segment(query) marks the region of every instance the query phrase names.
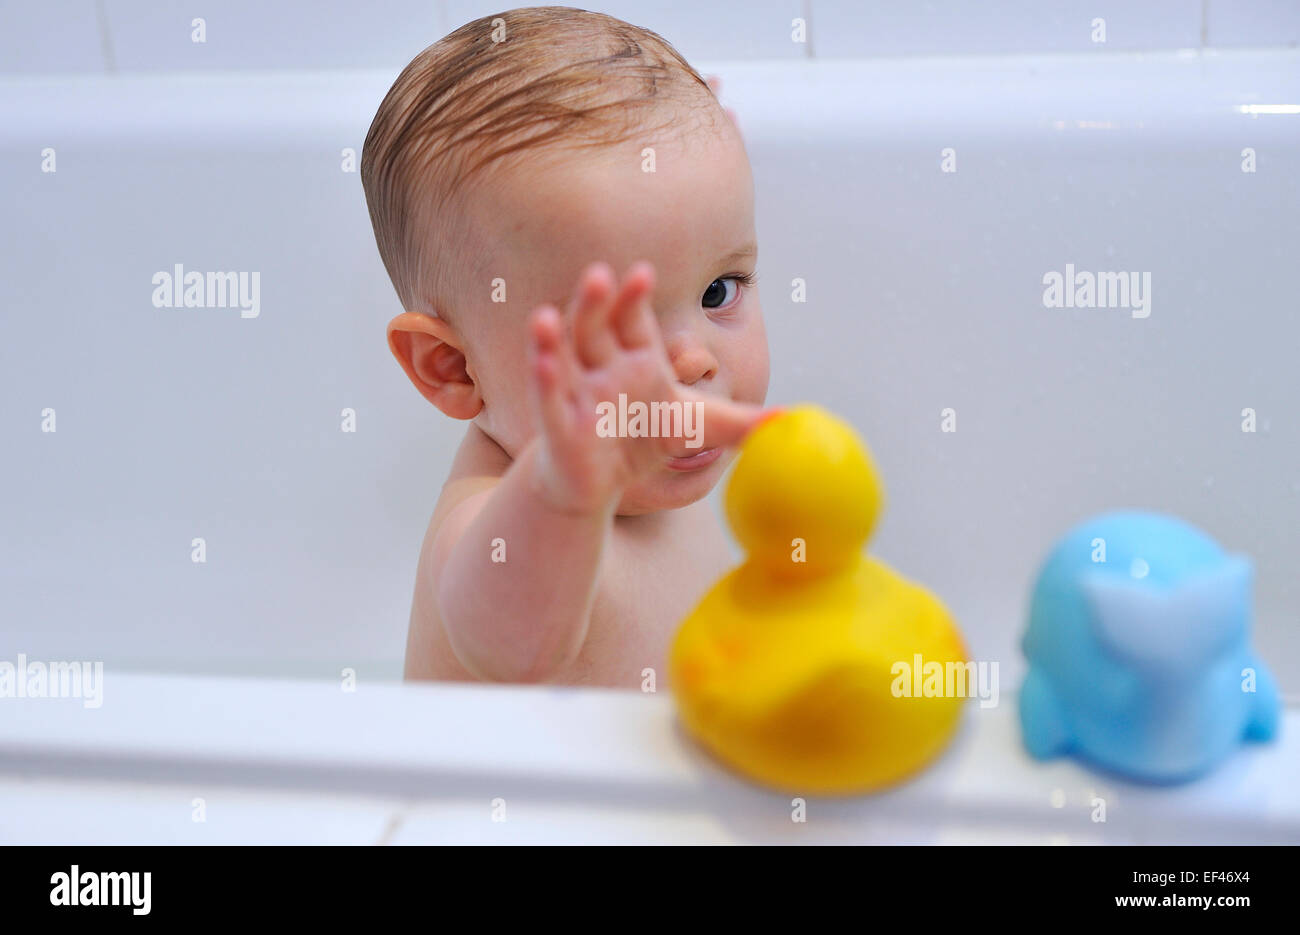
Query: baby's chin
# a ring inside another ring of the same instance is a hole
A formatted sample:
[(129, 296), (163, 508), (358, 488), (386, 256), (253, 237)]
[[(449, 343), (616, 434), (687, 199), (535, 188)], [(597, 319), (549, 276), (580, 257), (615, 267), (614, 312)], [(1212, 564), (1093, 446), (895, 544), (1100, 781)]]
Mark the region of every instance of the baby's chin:
[(706, 497), (722, 477), (735, 455), (734, 449), (723, 449), (718, 456), (705, 466), (692, 468), (688, 465), (682, 465), (685, 469), (676, 470), (667, 466), (626, 491), (616, 511), (621, 516), (632, 516), (685, 507)]

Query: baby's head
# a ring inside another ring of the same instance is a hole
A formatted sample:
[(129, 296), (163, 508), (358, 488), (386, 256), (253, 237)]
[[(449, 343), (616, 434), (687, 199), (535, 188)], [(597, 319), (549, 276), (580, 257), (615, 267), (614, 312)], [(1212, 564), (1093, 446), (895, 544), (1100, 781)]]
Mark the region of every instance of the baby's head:
[[(768, 353), (757, 292), (750, 283), (757, 257), (752, 178), (741, 137), (702, 78), (658, 35), (604, 15), (560, 7), (519, 9), (468, 23), (423, 52), (402, 72), (381, 105), (364, 144), (362, 178), (381, 255), (405, 310), (388, 325), (390, 347), (421, 394), (453, 418), (472, 420), (513, 459), (536, 434), (527, 380), (528, 315), (536, 306), (549, 303), (566, 314), (581, 271), (593, 261), (604, 261), (619, 278), (636, 260), (649, 260), (656, 270), (652, 304), (672, 369), (680, 383), (741, 402), (762, 404), (768, 384)], [(679, 507), (706, 494), (722, 475), (727, 457), (695, 472), (665, 471), (626, 493), (620, 513)]]

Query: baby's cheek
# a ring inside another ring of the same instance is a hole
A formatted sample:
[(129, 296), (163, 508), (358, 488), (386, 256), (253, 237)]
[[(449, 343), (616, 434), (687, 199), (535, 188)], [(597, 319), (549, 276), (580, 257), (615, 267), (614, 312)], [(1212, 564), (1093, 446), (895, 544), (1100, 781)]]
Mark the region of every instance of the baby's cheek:
[(536, 435), (539, 428), (535, 423), (526, 364), (499, 375), (490, 399), (485, 400), (490, 411), (492, 433), (499, 443), (515, 456)]
[(738, 401), (760, 404), (765, 401), (769, 384), (770, 372), (770, 360), (765, 331), (761, 318), (756, 316), (755, 322), (746, 337), (746, 342), (737, 364), (737, 379), (735, 384)]

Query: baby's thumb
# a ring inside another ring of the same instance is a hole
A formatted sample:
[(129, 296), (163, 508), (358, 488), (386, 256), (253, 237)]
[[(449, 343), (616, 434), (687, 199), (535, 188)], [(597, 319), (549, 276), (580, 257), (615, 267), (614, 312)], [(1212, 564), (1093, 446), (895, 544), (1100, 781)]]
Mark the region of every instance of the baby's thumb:
[(755, 427), (777, 411), (755, 405), (737, 402), (703, 394), (691, 394), (686, 402), (693, 406), (698, 416), (702, 438), (702, 446), (707, 448), (735, 446)]

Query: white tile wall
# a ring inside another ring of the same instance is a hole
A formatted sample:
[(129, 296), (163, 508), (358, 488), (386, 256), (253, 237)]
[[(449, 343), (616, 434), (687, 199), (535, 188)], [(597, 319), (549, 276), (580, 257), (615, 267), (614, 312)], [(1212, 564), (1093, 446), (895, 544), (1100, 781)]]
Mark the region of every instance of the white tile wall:
[[(1300, 40), (1300, 0), (1052, 0), (999, 0), (985, 4), (962, 0), (728, 0), (704, 3), (693, 0), (595, 0), (575, 5), (609, 14), (661, 33), (691, 61), (930, 55), (1125, 51), (1210, 46), (1295, 46)], [(50, 0), (40, 3), (0, 0), (0, 74), (354, 68), (400, 68), (418, 51), (468, 20), (510, 9), (512, 0), (379, 0), (362, 4), (344, 0), (263, 3), (258, 0), (212, 0), (200, 9), (142, 0)], [(807, 20), (808, 42), (792, 41), (792, 23), (797, 17)], [(193, 17), (206, 19), (206, 42), (191, 41)], [(1106, 43), (1092, 41), (1094, 18), (1106, 21)]]
[(103, 72), (105, 65), (95, 0), (50, 0), (35, 4), (27, 0), (0, 0), (0, 74), (64, 72), (70, 73)]
[(611, 806), (592, 800), (556, 803), (512, 796), (501, 798), (501, 809), (494, 812), (493, 799), (486, 796), (476, 799), (463, 799), (416, 806), (403, 813), (399, 824), (386, 842), (393, 845), (572, 844), (616, 845), (632, 842), (648, 845), (670, 844), (711, 845), (737, 843), (739, 837), (716, 816), (699, 809), (653, 809), (643, 805)]
[(1300, 0), (1208, 0), (1206, 19), (1207, 44), (1213, 46), (1272, 46), (1277, 45), (1296, 46), (1300, 41)]
[[(1201, 0), (1145, 0), (1141, 4), (1123, 0), (1001, 0), (995, 3), (973, 3), (968, 0), (921, 0), (915, 3), (898, 0), (813, 0), (812, 24), (814, 55), (819, 58), (870, 56), (1084, 52), (1199, 47), (1201, 26)], [(1097, 17), (1105, 20), (1105, 44), (1092, 41), (1093, 22)]]
[[(659, 33), (692, 63), (698, 59), (725, 60), (764, 58), (802, 58), (807, 56), (807, 45), (791, 41), (792, 20), (803, 15), (803, 0), (664, 0), (657, 2), (642, 0), (575, 0), (570, 3), (559, 3), (607, 14)], [(449, 30), (479, 17), (526, 4), (485, 0), (447, 0)]]
[(203, 782), (171, 784), (89, 781), (61, 778), (0, 776), (0, 845), (25, 844), (101, 845), (128, 842), (139, 844), (380, 844), (394, 825), (399, 804), (372, 797), (327, 795), (309, 792), (237, 788)]
[[(120, 71), (340, 68), (391, 68), (396, 72), (418, 52), (444, 35), (441, 3), (434, 0), (383, 0), (361, 3), (350, 0), (319, 0), (311, 3), (216, 0), (198, 6), (137, 0), (104, 0), (114, 57)], [(196, 16), (205, 18), (206, 42), (192, 42), (192, 21)]]

